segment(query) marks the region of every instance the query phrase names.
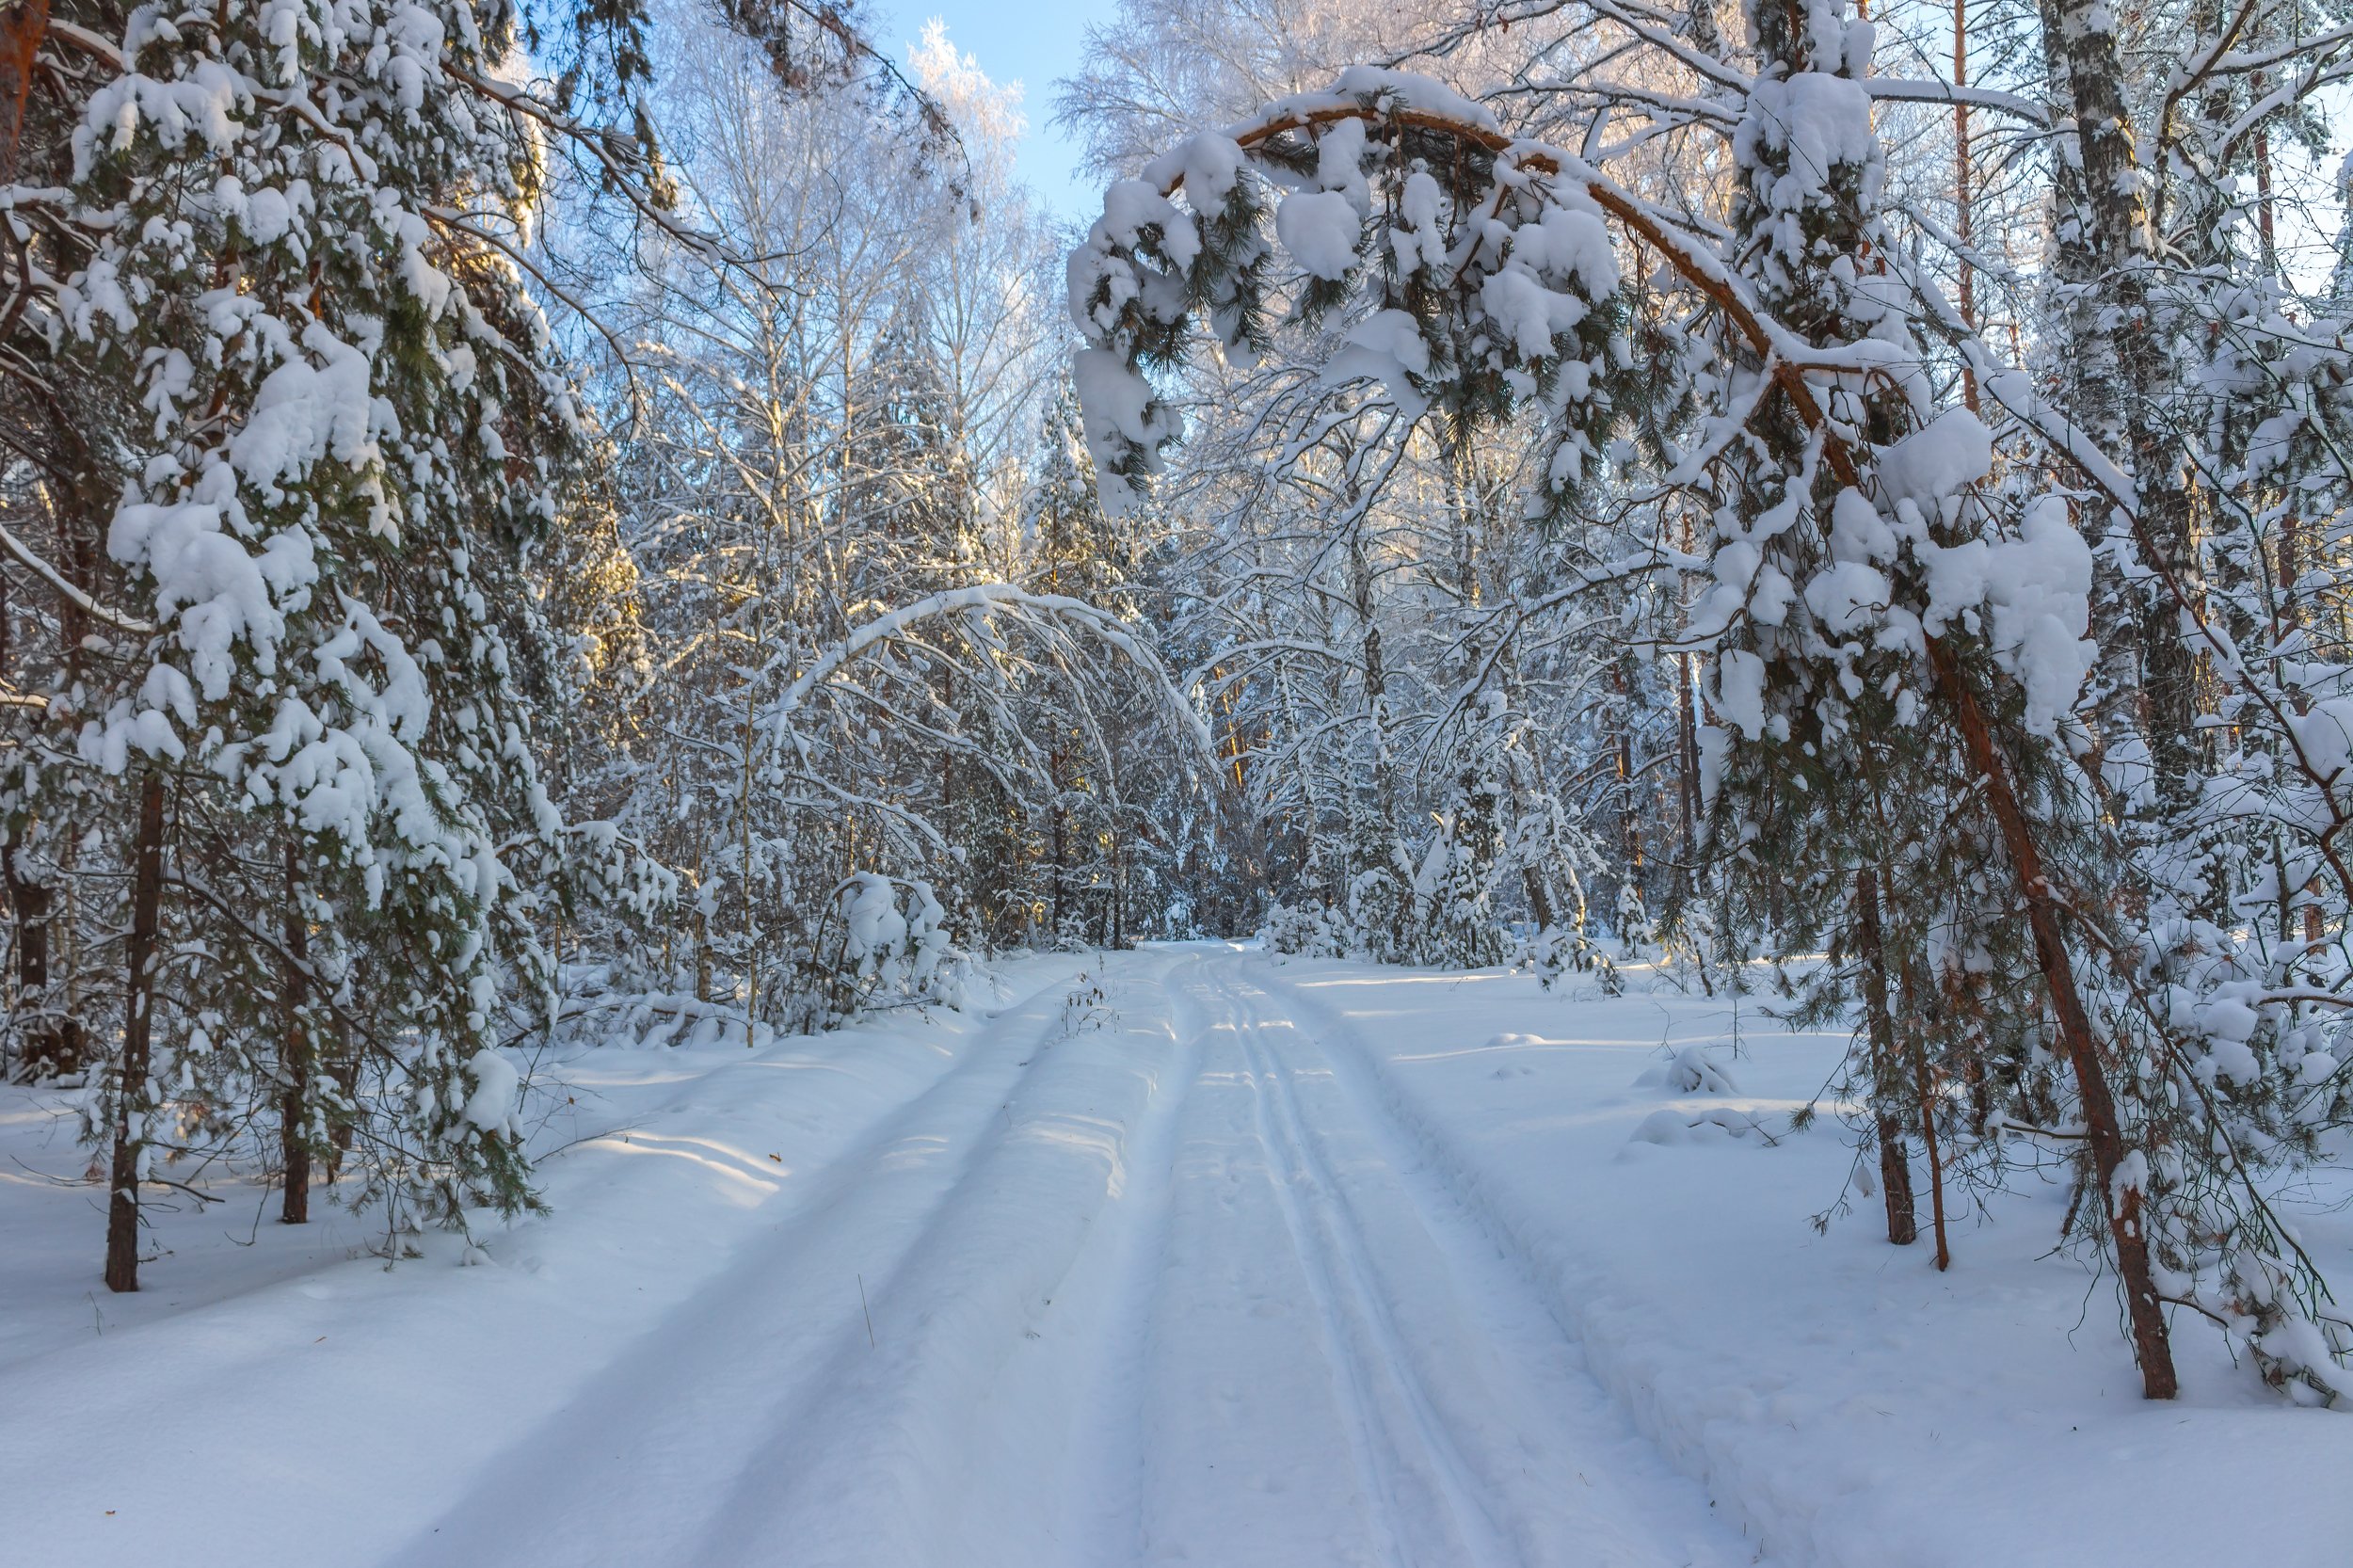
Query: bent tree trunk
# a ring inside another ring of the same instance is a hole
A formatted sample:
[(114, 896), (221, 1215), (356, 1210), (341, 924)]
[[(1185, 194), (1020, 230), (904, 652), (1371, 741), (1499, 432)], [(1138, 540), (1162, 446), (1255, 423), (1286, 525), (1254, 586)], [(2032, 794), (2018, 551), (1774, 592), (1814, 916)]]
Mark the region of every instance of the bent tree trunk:
[(2075, 1078), (2101, 1201), (2105, 1205), (2146, 1399), (2173, 1399), (2179, 1390), (2161, 1302), (2157, 1293), (2143, 1217), (2143, 1195), (2137, 1182), (2118, 1179), (2126, 1167), (2126, 1153), (2116, 1106), (2082, 1000), (2060, 924), (2058, 904), (2044, 872), (2040, 852), (1977, 698), (1944, 641), (1931, 637), (1927, 644), (1937, 681), (1953, 708), (1976, 773), (1983, 782), (2027, 911), (2041, 970), (2058, 1023), (2062, 1048)]
[(137, 1187), (153, 1108), (148, 1087), (155, 959), (158, 947), (164, 820), (164, 785), (160, 776), (151, 775), (142, 784), (138, 826), (134, 851), (133, 909), (127, 953), (128, 984), (123, 1045), (114, 1103), (112, 1180), (104, 1278), (110, 1291), (136, 1291), (140, 1218)]
[[(2117, 1110), (2066, 948), (2057, 901), (2046, 879), (2038, 844), (1981, 704), (1943, 636), (1923, 639), (1939, 691), (1962, 735), (1969, 766), (1986, 790), (2035, 937), (2038, 966), (2058, 1021), (2061, 1046), (2075, 1077), (2147, 1398), (2170, 1399), (2179, 1389), (2143, 1222), (2144, 1196), (2137, 1180), (2126, 1179), (2127, 1155)], [(2050, 0), (2062, 29), (2086, 174), (2087, 200), (2102, 261), (2134, 263), (2147, 252), (2115, 56), (2111, 16), (2094, 0)], [(1869, 493), (1848, 443), (1850, 435), (1829, 420), (1804, 368), (1785, 354), (1784, 335), (1767, 323), (1721, 263), (1680, 242), (1633, 197), (1603, 180), (1579, 181), (1584, 196), (1720, 310), (1808, 431), (1819, 432), (1819, 456), (1839, 487)], [(1402, 118), (1501, 154), (1513, 145), (1500, 131), (1420, 110)], [(2094, 334), (2088, 345), (2095, 351), (2141, 328), (2141, 315), (2120, 307), (2114, 331)], [(1236, 138), (1246, 151), (1290, 124), (1279, 117)], [(2143, 285), (2139, 266), (2127, 264), (2112, 280), (2125, 292)], [(1369, 656), (1365, 673), (1369, 705), (1378, 719), (1377, 664)], [(1557, 174), (1561, 165), (1547, 155), (1530, 155), (1519, 167)], [(2113, 443), (2120, 427), (2110, 421), (2090, 433)], [(2148, 437), (2153, 430), (2145, 420), (2123, 435)], [(2147, 455), (2145, 441), (2123, 440), (2137, 457)], [(1785, 20), (1769, 9), (1752, 13), (1782, 24)], [(2166, 552), (2149, 550), (2162, 570)]]

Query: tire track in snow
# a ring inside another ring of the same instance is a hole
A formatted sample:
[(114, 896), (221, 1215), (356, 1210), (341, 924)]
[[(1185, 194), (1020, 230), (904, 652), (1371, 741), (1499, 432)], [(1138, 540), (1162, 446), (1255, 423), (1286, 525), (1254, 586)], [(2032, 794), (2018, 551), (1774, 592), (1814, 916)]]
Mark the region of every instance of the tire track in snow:
[[(849, 1273), (864, 1272), (871, 1290), (921, 1241), (926, 1222), (952, 1199), (986, 1146), (1005, 1101), (1046, 1063), (1040, 1045), (1059, 1023), (1061, 979), (998, 1013), (940, 1076), (869, 1128), (822, 1167), (773, 1229), (647, 1330), (627, 1340), (569, 1402), (486, 1467), (469, 1492), (392, 1560), (406, 1568), (495, 1561), (511, 1565), (679, 1561), (678, 1536), (701, 1523), (696, 1502), (728, 1482), (757, 1435), (787, 1422), (808, 1384), (853, 1345), (863, 1350), (865, 1314)], [(510, 1499), (544, 1491), (552, 1476), (568, 1495), (567, 1504), (519, 1516)], [(856, 1268), (813, 1274), (809, 1258), (849, 1249)]]
[[(1042, 1371), (1024, 1345), (1089, 1306), (1064, 1297), (1064, 1284), (1107, 1242), (1096, 1221), (1116, 1209), (1176, 1044), (1169, 1029), (1128, 1026), (1043, 1041), (1032, 1053), (1037, 1062), (874, 1294), (877, 1342), (849, 1344), (813, 1377), (788, 1418), (773, 1422), (681, 1560), (702, 1565), (792, 1562), (795, 1567), (1035, 1561), (1032, 1537), (1049, 1537), (1063, 1512), (1053, 1489), (1033, 1484), (1060, 1473), (1071, 1435), (1068, 1402), (1045, 1409), (1029, 1379)], [(990, 1478), (1009, 1469), (1031, 1484), (996, 1488)]]
[[(1128, 1183), (1108, 1214), (1117, 1232), (1104, 1243), (1110, 1250), (1097, 1312), (1101, 1324), (1087, 1374), (1085, 1401), (1075, 1422), (1064, 1521), (1070, 1568), (1093, 1568), (1137, 1560), (1144, 1555), (1144, 1499), (1147, 1461), (1143, 1425), (1151, 1314), (1166, 1264), (1177, 1124), (1204, 1064), (1203, 1025), (1185, 990), (1164, 981), (1176, 1048), (1132, 1142)], [(1183, 968), (1197, 970), (1207, 960), (1194, 959)]]
[[(997, 1016), (937, 1078), (809, 1171), (783, 1217), (584, 1381), (569, 1404), (492, 1462), (404, 1562), (900, 1568), (1114, 1568), (1148, 1558), (1241, 1568), (1454, 1568), (1748, 1561), (1746, 1553), (1675, 1552), (1642, 1509), (1710, 1528), (1697, 1487), (1671, 1475), (1582, 1368), (1574, 1340), (1442, 1180), (1366, 1064), (1261, 986), (1253, 962), (1223, 953), (1171, 965), (1120, 958), (1106, 973), (1122, 1018), (1104, 1032), (1058, 1040), (1060, 981)], [(863, 1272), (879, 1341), (869, 1345), (852, 1272)], [(1543, 1408), (1565, 1392), (1567, 1419)]]

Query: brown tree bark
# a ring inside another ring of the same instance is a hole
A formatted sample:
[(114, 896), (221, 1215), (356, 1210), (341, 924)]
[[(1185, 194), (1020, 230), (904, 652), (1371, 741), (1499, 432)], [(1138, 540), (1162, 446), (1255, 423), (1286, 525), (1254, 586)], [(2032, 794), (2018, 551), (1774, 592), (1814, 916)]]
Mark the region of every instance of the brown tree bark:
[(2137, 1185), (2119, 1183), (2126, 1154), (2118, 1112), (2079, 991), (2060, 923), (2060, 908), (2043, 869), (2041, 853), (1977, 696), (1943, 639), (1929, 638), (1927, 645), (1939, 685), (1952, 706), (1975, 771), (1982, 781), (2025, 906), (2041, 972), (2057, 1021), (2061, 1046), (2076, 1079), (2100, 1197), (2108, 1220), (2146, 1399), (2172, 1399), (2179, 1388), (2142, 1218), (2143, 1196)]
[(291, 840), (284, 849), (287, 902), (284, 914), (280, 1001), (281, 1022), (280, 1056), (282, 1082), (280, 1112), (283, 1180), (281, 1222), (290, 1224), (307, 1224), (312, 1160), (307, 1125), (310, 1119), (312, 1053), (300, 1011), (308, 980), (302, 967), (307, 959), (307, 924), (299, 901), (299, 849)]
[(1889, 1242), (1907, 1246), (1917, 1240), (1916, 1207), (1902, 1125), (1883, 1102), (1904, 1069), (1897, 1048), (1895, 1029), (1888, 1003), (1889, 978), (1884, 952), (1877, 872), (1867, 867), (1856, 873), (1855, 887), (1867, 1029), (1872, 1047), (1874, 1130), (1878, 1148)]
[(34, 78), (38, 53), (48, 33), (50, 0), (18, 0), (0, 12), (0, 184), (15, 184), (21, 167), (23, 123)]
[(1926, 1053), (1925, 1033), (1914, 965), (1908, 958), (1904, 965), (1901, 990), (1905, 1037), (1909, 1042), (1918, 1103), (1919, 1122), (1929, 1176), (1931, 1222), (1935, 1244), (1935, 1264), (1940, 1272), (1949, 1269), (1950, 1257), (1936, 1113), (1933, 1070)]
[(164, 824), (164, 784), (160, 776), (151, 775), (141, 783), (139, 820), (134, 849), (133, 907), (127, 954), (128, 984), (123, 1045), (113, 1115), (112, 1179), (104, 1277), (107, 1288), (118, 1293), (136, 1291), (140, 1220), (137, 1190), (141, 1159), (149, 1140), (147, 1119), (152, 1111), (146, 1089), (151, 1059), (154, 968), (159, 938)]

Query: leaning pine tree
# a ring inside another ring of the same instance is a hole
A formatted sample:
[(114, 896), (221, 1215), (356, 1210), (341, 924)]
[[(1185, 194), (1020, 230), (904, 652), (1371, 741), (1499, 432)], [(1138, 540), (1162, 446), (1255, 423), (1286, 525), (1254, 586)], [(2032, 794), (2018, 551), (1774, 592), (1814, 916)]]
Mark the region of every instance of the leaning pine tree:
[[(1704, 507), (1705, 581), (1683, 645), (1709, 658), (1716, 728), (1704, 745), (1713, 839), (1737, 914), (1782, 918), (1847, 956), (1825, 983), (1863, 1007), (1853, 1075), (1892, 1172), (1905, 1158), (1893, 1143), (1916, 1128), (1936, 1177), (1959, 1096), (1980, 1140), (2009, 1118), (2068, 1136), (2081, 1159), (2079, 1213), (2118, 1275), (2127, 1333), (2152, 1399), (2176, 1392), (2166, 1311), (2217, 1247), (2236, 1255), (2230, 1278), (2303, 1277), (2260, 1227), (2202, 1233), (2173, 1199), (2228, 1141), (2185, 1137), (2166, 1071), (2169, 1020), (2137, 1000), (2129, 946), (2093, 920), (2121, 856), (2105, 833), (2075, 704), (2097, 650), (2087, 639), (2092, 561), (2067, 501), (1996, 474), (1992, 432), (1933, 385), (1907, 322), (1923, 314), (1958, 337), (1967, 329), (1929, 286), (1892, 261), (1876, 218), (1883, 165), (1865, 86), (1871, 32), (1823, 0), (1804, 8), (1753, 7), (1754, 73), (1727, 62), (1709, 76), (1734, 107), (1737, 180), (1730, 212), (1643, 199), (1577, 154), (1506, 135), (1489, 111), (1424, 78), (1368, 68), (1179, 145), (1113, 189), (1069, 270), (1085, 425), (1109, 509), (1132, 505), (1180, 429), (1150, 376), (1179, 362), (1202, 316), (1226, 356), (1247, 360), (1301, 338), (1333, 396), (1385, 398), (1410, 423), (1527, 435), (1531, 521), (1569, 526), (1593, 486)], [(2289, 1332), (2313, 1290), (2272, 1289), (2260, 1301), (2198, 1299), (2281, 1369), (2325, 1388), (2338, 1374), (2325, 1336)], [(1636, 364), (1612, 226), (1675, 274), (1674, 363)], [(1985, 376), (2007, 416), (2098, 477), (2116, 472), (2012, 376)], [(1695, 560), (1660, 543), (1657, 570)], [(1981, 368), (1993, 360), (1971, 338), (1960, 348)], [(1960, 1020), (1929, 1039), (1928, 1017)]]

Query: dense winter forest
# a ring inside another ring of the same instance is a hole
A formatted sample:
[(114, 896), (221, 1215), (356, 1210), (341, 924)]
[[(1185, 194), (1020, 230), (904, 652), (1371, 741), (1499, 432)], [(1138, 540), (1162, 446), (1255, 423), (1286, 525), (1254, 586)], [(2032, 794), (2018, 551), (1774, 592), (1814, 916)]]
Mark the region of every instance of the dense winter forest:
[(1005, 955), (1256, 934), (1277, 953), (1533, 975), (1558, 996), (1616, 997), (1633, 968), (1852, 1041), (1815, 1104), (1854, 1161), (1825, 1210), (1945, 1261), (1971, 1208), (2024, 1181), (2065, 1183), (2064, 1245), (2107, 1276), (2088, 1314), (2153, 1400), (2175, 1395), (2178, 1342), (2213, 1335), (2286, 1403), (2353, 1393), (2353, 1314), (2280, 1206), (2342, 1152), (2353, 1100), (2353, 236), (2338, 159), (2353, 23), (2311, 0), (1119, 0), (1046, 105), (1102, 177), (1100, 219), (1067, 232), (1012, 172), (1022, 105), (938, 29), (903, 54), (859, 10), (811, 0), (16, 0), (0, 16), (0, 761), (8, 1076), (77, 1091), (107, 1288), (140, 1288), (147, 1206), (226, 1169), (258, 1174), (289, 1224), (326, 1201), (369, 1217), (384, 1256), (538, 1208), (518, 1048), (760, 1046), (897, 1012), (953, 1012)]

